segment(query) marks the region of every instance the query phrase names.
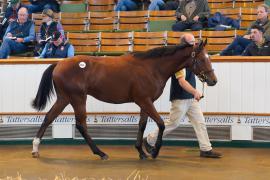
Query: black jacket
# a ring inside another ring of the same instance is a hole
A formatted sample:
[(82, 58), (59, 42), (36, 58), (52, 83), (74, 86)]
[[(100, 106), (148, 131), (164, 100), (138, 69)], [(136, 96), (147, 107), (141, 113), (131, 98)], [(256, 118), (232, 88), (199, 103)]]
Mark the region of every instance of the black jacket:
[(265, 36), (265, 41), (261, 47), (258, 47), (255, 43), (255, 42), (250, 43), (247, 47), (242, 54), (244, 56), (270, 56), (270, 38), (268, 35), (266, 38)]

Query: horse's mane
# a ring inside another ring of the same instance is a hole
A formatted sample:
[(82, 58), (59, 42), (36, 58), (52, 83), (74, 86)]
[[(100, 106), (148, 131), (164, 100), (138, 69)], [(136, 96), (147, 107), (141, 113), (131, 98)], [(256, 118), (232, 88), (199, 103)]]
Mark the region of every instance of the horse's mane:
[(163, 47), (159, 47), (152, 49), (149, 50), (145, 52), (136, 52), (132, 53), (134, 57), (142, 59), (153, 58), (162, 57), (172, 55), (178, 51), (178, 50), (183, 49), (186, 47), (190, 47), (193, 45), (185, 44), (181, 44), (179, 45), (169, 46)]

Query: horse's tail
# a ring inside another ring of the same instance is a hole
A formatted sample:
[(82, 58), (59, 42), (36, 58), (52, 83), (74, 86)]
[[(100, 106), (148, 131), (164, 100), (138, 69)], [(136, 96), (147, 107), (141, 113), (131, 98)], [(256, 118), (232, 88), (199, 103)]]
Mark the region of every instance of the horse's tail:
[(51, 93), (54, 94), (52, 75), (53, 71), (56, 66), (56, 64), (52, 64), (45, 70), (41, 79), (40, 85), (39, 86), (38, 91), (35, 98), (32, 102), (32, 107), (37, 110), (39, 111), (44, 109), (46, 106), (47, 100), (51, 98)]

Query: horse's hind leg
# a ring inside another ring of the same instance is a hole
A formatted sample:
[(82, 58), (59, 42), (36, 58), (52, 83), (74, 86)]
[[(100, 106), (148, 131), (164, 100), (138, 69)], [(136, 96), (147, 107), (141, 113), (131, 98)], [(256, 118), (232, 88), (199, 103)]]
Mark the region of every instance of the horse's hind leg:
[(33, 142), (33, 146), (32, 157), (36, 158), (39, 157), (38, 146), (39, 148), (40, 141), (44, 134), (47, 128), (54, 120), (64, 109), (67, 105), (68, 103), (66, 100), (62, 99), (57, 99), (55, 103), (48, 113), (46, 115), (41, 126), (38, 131), (35, 138), (34, 138)]
[(108, 156), (97, 147), (94, 143), (92, 139), (88, 133), (87, 130), (86, 117), (87, 119), (86, 112), (86, 96), (83, 98), (77, 96), (76, 98), (73, 98), (73, 100), (76, 99), (75, 101), (71, 103), (74, 109), (76, 121), (76, 127), (79, 131), (91, 149), (93, 153), (99, 155), (103, 161), (108, 159)]
[(136, 102), (141, 108), (141, 109), (149, 115), (156, 123), (159, 129), (157, 140), (155, 145), (155, 149), (154, 149), (152, 154), (152, 158), (156, 158), (158, 155), (160, 149), (162, 145), (162, 138), (165, 127), (163, 120), (161, 118), (155, 108), (152, 101), (148, 99), (147, 99), (142, 102)]
[(142, 109), (140, 113), (139, 129), (138, 131), (136, 144), (135, 146), (139, 153), (140, 160), (141, 159), (146, 159), (147, 157), (147, 156), (143, 150), (142, 147), (143, 134), (146, 127), (148, 116), (145, 112), (144, 113)]

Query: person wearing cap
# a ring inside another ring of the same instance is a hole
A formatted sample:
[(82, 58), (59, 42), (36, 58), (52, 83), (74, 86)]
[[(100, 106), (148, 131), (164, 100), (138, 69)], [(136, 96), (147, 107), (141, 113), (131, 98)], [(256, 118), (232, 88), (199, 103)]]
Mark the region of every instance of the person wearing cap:
[(71, 44), (67, 42), (59, 31), (55, 31), (52, 36), (52, 37), (51, 41), (46, 44), (39, 58), (64, 58), (73, 57), (74, 55), (74, 48)]
[[(220, 158), (221, 154), (212, 150), (212, 147), (209, 139), (204, 117), (200, 107), (199, 102), (203, 94), (196, 89), (196, 82), (194, 73), (190, 69), (186, 68), (179, 71), (173, 76), (171, 78), (170, 96), (171, 106), (170, 113), (170, 117), (164, 121), (165, 129), (163, 135), (164, 136), (168, 134), (174, 130), (180, 125), (180, 121), (187, 116), (189, 119), (194, 129), (199, 142), (200, 150), (200, 156), (207, 158)], [(158, 134), (158, 128), (157, 128), (151, 132), (143, 139), (143, 143), (147, 152), (151, 154), (155, 147), (154, 147)], [(195, 44), (195, 39), (193, 35), (189, 33), (185, 33), (181, 38), (181, 45), (192, 46)]]
[(30, 0), (28, 1), (32, 4), (27, 5), (27, 7), (29, 10), (30, 15), (32, 13), (42, 12), (45, 9), (50, 9), (57, 13), (60, 12), (60, 1), (56, 0)]
[(20, 0), (10, 0), (9, 6), (7, 8), (3, 19), (0, 25), (0, 40), (2, 40), (3, 36), (4, 35), (7, 28), (10, 23), (14, 21), (18, 18), (18, 10), (22, 7), (24, 7), (24, 4), (23, 6)]
[(39, 56), (41, 53), (46, 44), (51, 37), (53, 33), (53, 32), (57, 31), (61, 32), (61, 33), (64, 38), (64, 31), (62, 26), (61, 23), (54, 20), (54, 12), (50, 9), (44, 9), (42, 13), (42, 23), (40, 27), (39, 32), (37, 36), (37, 43), (35, 47), (34, 54), (35, 56)]
[(18, 12), (18, 18), (17, 20), (10, 23), (5, 33), (3, 40), (3, 42), (0, 48), (0, 59), (6, 59), (10, 54), (15, 53), (21, 53), (26, 51), (29, 46), (29, 44), (33, 42), (35, 39), (35, 30), (33, 21), (29, 20), (28, 17), (29, 16), (27, 8), (23, 7), (21, 7)]

